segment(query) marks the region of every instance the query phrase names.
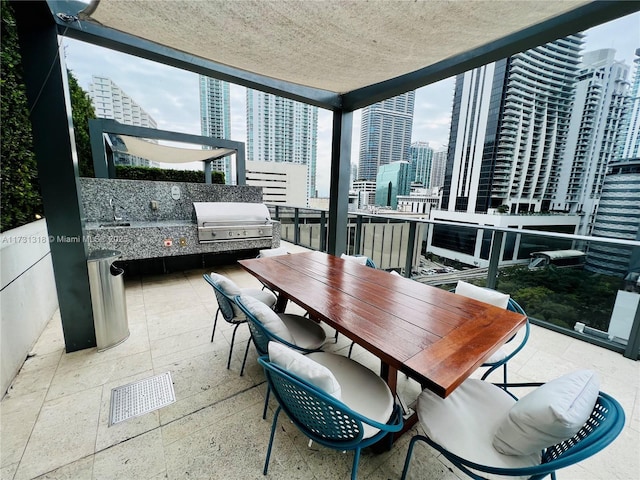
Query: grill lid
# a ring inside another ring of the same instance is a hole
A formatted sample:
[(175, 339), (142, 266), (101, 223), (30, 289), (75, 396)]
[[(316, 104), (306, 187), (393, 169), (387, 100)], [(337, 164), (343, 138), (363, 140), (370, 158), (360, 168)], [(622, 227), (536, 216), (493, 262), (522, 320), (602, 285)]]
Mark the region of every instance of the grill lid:
[(240, 225), (265, 225), (271, 223), (270, 213), (266, 205), (259, 203), (219, 202), (194, 202), (193, 204), (195, 221), (199, 227), (210, 227)]

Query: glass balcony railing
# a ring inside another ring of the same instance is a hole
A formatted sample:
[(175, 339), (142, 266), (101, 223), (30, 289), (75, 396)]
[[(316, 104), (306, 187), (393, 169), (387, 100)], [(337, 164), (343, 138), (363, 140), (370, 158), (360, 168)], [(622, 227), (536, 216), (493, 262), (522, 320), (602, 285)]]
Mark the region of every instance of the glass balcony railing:
[[(456, 222), (415, 219), (398, 212), (383, 214), (350, 213), (348, 219), (347, 253), (367, 255), (383, 270), (394, 270), (413, 280), (450, 290), (461, 279), (509, 293), (526, 311), (532, 323), (563, 333), (623, 354), (629, 358), (638, 359), (640, 346), (640, 272), (627, 272), (633, 256), (636, 264), (640, 258), (640, 241), (615, 238), (582, 236), (536, 227), (540, 230), (482, 226)], [(328, 211), (269, 204), (272, 217), (282, 223), (282, 239), (313, 250), (326, 251), (328, 242)], [(578, 250), (586, 254), (577, 262), (555, 259), (547, 266), (529, 265), (534, 252)]]

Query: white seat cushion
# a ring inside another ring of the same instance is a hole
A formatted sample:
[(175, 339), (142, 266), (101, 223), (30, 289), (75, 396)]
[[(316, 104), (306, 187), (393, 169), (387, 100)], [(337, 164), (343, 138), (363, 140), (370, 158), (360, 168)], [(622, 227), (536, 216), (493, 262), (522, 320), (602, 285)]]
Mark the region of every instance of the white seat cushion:
[(326, 367), (316, 362), (310, 358), (282, 344), (276, 342), (270, 341), (268, 345), (269, 358), (271, 362), (292, 373), (338, 399), (341, 399), (341, 388), (339, 383), (331, 371)]
[(241, 295), (240, 300), (242, 303), (249, 311), (264, 327), (268, 331), (289, 343), (294, 343), (294, 339), (289, 332), (289, 330), (278, 314), (262, 302), (250, 296), (245, 295)]
[(495, 433), (493, 444), (498, 451), (510, 455), (524, 455), (539, 451), (569, 438), (576, 434), (588, 419), (592, 412), (599, 393), (599, 380), (595, 372), (588, 370), (580, 370), (563, 376), (544, 384), (519, 400), (510, 410), (508, 414), (500, 423)]
[[(340, 385), (341, 391), (341, 401), (353, 410), (370, 419), (382, 423), (387, 423), (392, 416), (394, 405), (394, 400), (389, 388), (382, 378), (372, 371), (352, 359), (336, 354), (324, 352), (314, 352), (307, 355), (307, 357), (328, 368), (333, 374)], [(364, 423), (364, 438), (369, 438), (378, 433), (380, 430)]]
[(302, 348), (309, 350), (313, 350), (321, 348), (326, 341), (326, 333), (320, 324), (308, 318), (299, 315), (291, 314), (282, 314), (277, 314), (286, 327), (290, 336), (292, 339), (291, 343)]
[(367, 257), (365, 256), (352, 256), (344, 254), (341, 254), (341, 258), (346, 260), (353, 261), (366, 266), (367, 262)]
[(502, 308), (507, 308), (510, 297), (511, 296), (494, 290), (476, 286), (472, 284), (459, 280), (454, 293)]
[(512, 468), (536, 465), (540, 463), (540, 454), (521, 456), (504, 455), (496, 450), (492, 445), (494, 434), (498, 426), (506, 417), (508, 412), (515, 403), (514, 399), (501, 389), (490, 383), (475, 379), (468, 379), (459, 386), (445, 399), (428, 390), (423, 391), (418, 398), (417, 409), (419, 420), (428, 437), (454, 454), (479, 464), (505, 468)]

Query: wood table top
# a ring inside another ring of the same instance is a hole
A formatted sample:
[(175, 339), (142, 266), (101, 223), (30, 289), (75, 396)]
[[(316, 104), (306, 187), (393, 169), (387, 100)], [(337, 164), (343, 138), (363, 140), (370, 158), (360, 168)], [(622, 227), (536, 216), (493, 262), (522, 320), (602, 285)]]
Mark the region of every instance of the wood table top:
[(323, 321), (380, 358), (384, 365), (405, 373), (442, 397), (447, 396), (524, 325), (526, 316), (433, 287), (320, 252), (306, 252), (287, 255), (238, 261), (240, 265), (266, 285), (280, 293), (280, 301), (290, 300), (307, 310), (312, 317)]

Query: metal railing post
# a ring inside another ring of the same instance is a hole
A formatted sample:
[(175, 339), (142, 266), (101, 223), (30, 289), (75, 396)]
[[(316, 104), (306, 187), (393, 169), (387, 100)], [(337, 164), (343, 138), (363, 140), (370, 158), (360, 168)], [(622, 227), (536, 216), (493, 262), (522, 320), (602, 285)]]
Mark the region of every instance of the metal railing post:
[(503, 237), (503, 232), (495, 231), (493, 234), (488, 270), (487, 275), (487, 287), (492, 289), (496, 288), (498, 272), (498, 268), (500, 257), (502, 243)]
[(325, 211), (321, 211), (320, 222), (320, 251), (325, 252), (327, 251), (326, 244), (327, 246), (326, 231), (327, 233), (326, 220), (326, 213)]
[(360, 248), (362, 236), (362, 216), (358, 214), (357, 213), (356, 222), (356, 228), (353, 254), (356, 255), (361, 253), (361, 248)]
[(299, 221), (299, 208), (295, 207), (297, 208), (294, 208), (294, 244), (299, 246), (300, 242)]
[(405, 266), (404, 276), (407, 278), (411, 278), (412, 265), (414, 253), (416, 234), (417, 226), (417, 222), (409, 222), (409, 233)]
[(630, 332), (628, 342), (623, 355), (627, 358), (634, 360), (638, 360), (639, 356), (640, 344), (640, 301), (636, 310), (634, 320)]

